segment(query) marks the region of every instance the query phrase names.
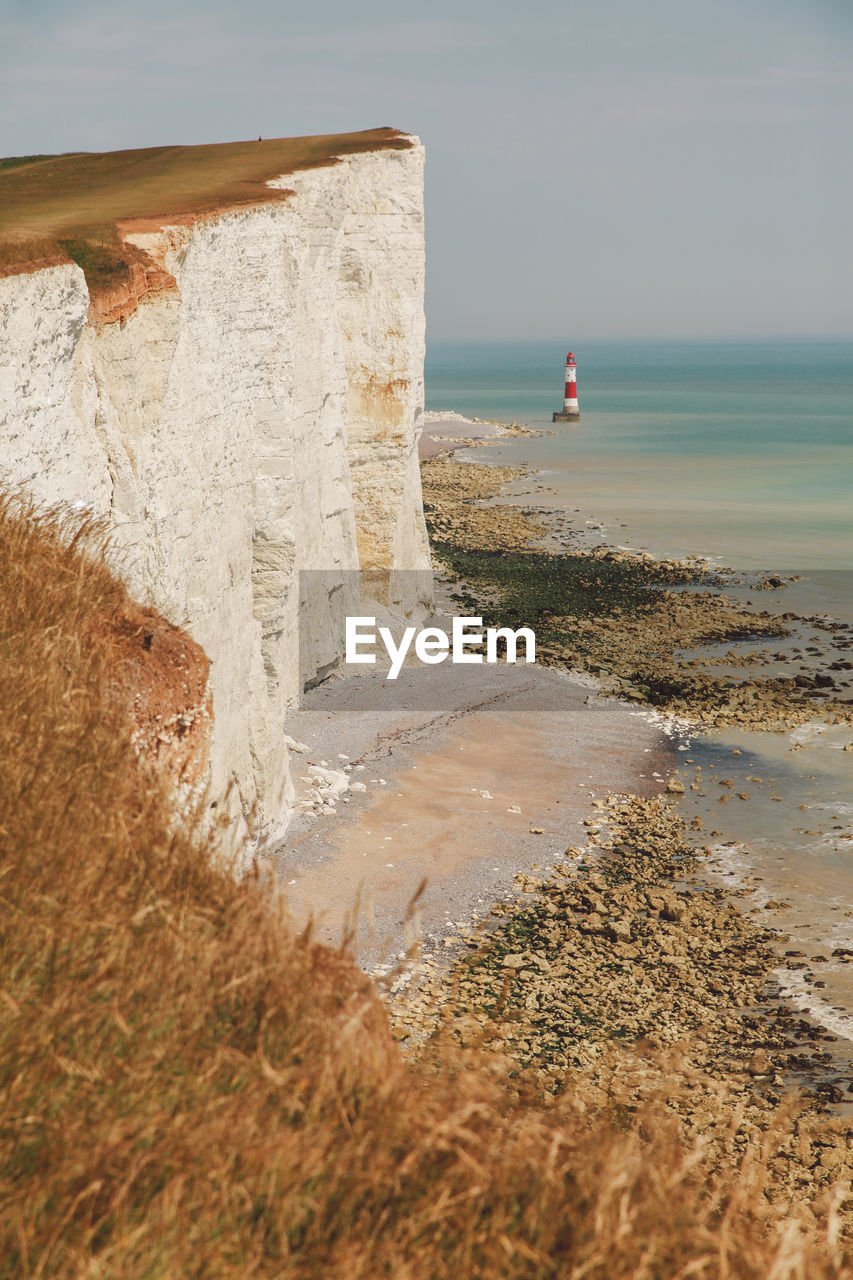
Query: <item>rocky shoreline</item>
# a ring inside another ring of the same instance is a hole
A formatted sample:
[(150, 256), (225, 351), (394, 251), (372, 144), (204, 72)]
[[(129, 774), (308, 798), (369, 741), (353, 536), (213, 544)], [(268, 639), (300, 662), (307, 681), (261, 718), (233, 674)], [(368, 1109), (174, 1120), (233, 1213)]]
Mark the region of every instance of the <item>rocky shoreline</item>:
[[(416, 980), (398, 990), (390, 1004), (396, 1034), (412, 1055), (423, 1054), (437, 1036), (491, 1053), (514, 1086), (557, 1101), (569, 1094), (585, 1109), (608, 1112), (627, 1126), (650, 1102), (677, 1116), (685, 1144), (702, 1143), (712, 1168), (739, 1166), (747, 1155), (764, 1163), (766, 1200), (813, 1202), (835, 1184), (849, 1223), (853, 1128), (842, 1104), (853, 1097), (853, 1071), (828, 1070), (832, 1037), (772, 996), (767, 983), (778, 962), (778, 936), (743, 911), (742, 892), (711, 884), (704, 870), (708, 853), (692, 838), (672, 802), (685, 785), (672, 778), (667, 796), (601, 796), (587, 824), (587, 845), (570, 847), (550, 878), (519, 877), (519, 900), (497, 905), (480, 927), (460, 930), (450, 973), (445, 958), (425, 958)], [(541, 661), (595, 674), (602, 690), (698, 723), (784, 729), (821, 717), (836, 725), (853, 722), (853, 705), (834, 684), (818, 686), (786, 675), (717, 674), (712, 661), (694, 663), (682, 650), (759, 635), (780, 643), (796, 620), (729, 599), (726, 575), (693, 560), (658, 561), (609, 548), (576, 549), (544, 512), (493, 503), (517, 469), (460, 462), (445, 456), (422, 463), (425, 508), (434, 552), (458, 605), (482, 613), (485, 625), (535, 625)], [(850, 635), (824, 621), (828, 642), (845, 647)]]
[(765, 988), (775, 960), (770, 944), (774, 936), (741, 911), (736, 894), (705, 882), (701, 860), (667, 798), (610, 797), (598, 802), (600, 821), (590, 820), (587, 846), (567, 849), (564, 863), (546, 881), (520, 876), (521, 900), (510, 906), (498, 905), (485, 928), (461, 933), (453, 972), (428, 961), (418, 985), (393, 1003), (394, 1033), (417, 1054), (437, 1035), (497, 1055), (514, 1085), (555, 1101), (567, 1092), (591, 1112), (609, 1111), (626, 1123), (646, 1104), (656, 1102), (678, 1117), (682, 1140), (688, 1147), (700, 1140), (711, 1150), (714, 1168), (733, 1164), (772, 1133), (769, 1182), (780, 1193), (813, 1197), (853, 1169), (853, 1140), (846, 1117), (821, 1118), (826, 1102), (840, 1099), (843, 1081), (817, 1082), (828, 1056), (822, 1046), (828, 1037), (781, 1002), (769, 1007)]
[[(757, 637), (781, 642), (798, 623), (820, 629), (839, 666), (853, 669), (842, 654), (853, 651), (853, 635), (848, 624), (741, 605), (725, 593), (735, 577), (692, 558), (661, 560), (604, 546), (578, 550), (546, 511), (487, 504), (521, 473), (518, 468), (488, 466), (441, 458), (422, 463), (424, 506), (435, 558), (461, 584), (460, 595), (483, 603), (485, 625), (503, 625), (519, 614), (536, 626), (539, 660), (597, 675), (604, 690), (707, 725), (751, 727), (779, 730), (820, 718), (831, 724), (853, 723), (853, 698), (847, 673), (810, 678), (797, 674), (717, 673), (714, 658), (694, 660), (681, 656), (681, 650)], [(784, 586), (780, 579), (762, 579), (753, 584), (756, 592)]]

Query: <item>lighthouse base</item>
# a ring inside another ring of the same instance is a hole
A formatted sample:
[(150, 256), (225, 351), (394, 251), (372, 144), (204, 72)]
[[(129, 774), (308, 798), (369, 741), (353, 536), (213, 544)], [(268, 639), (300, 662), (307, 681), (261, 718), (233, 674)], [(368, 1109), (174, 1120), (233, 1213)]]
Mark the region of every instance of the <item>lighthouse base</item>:
[(552, 422), (561, 422), (578, 421), (581, 417), (579, 410), (573, 410), (571, 411), (564, 411), (554, 412), (552, 418)]

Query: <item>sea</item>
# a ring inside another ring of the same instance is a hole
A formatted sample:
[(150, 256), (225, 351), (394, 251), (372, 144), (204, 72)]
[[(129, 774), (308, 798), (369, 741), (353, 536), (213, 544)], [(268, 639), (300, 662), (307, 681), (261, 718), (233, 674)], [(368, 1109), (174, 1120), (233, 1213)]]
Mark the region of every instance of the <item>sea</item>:
[[(474, 461), (525, 467), (536, 473), (512, 484), (507, 497), (519, 503), (551, 508), (570, 522), (578, 537), (666, 556), (699, 555), (742, 576), (727, 593), (778, 613), (792, 611), (810, 620), (782, 641), (750, 640), (701, 651), (718, 664), (733, 657), (732, 676), (754, 659), (764, 674), (833, 674), (837, 696), (853, 698), (853, 615), (853, 341), (588, 341), (572, 336), (581, 420), (552, 424), (552, 411), (561, 409), (567, 342), (428, 343), (425, 371), (427, 411), (449, 410), (473, 418), (521, 423), (544, 432), (456, 456)], [(711, 848), (710, 874), (742, 891), (744, 908), (779, 933), (779, 960), (770, 993), (818, 1023), (832, 1036), (833, 1064), (842, 1070), (853, 1058), (853, 726), (826, 726), (817, 714), (813, 723), (780, 734), (735, 728), (701, 731), (676, 723), (667, 724), (686, 793), (680, 804), (687, 819), (701, 818), (703, 842)], [(757, 596), (754, 583), (767, 572), (788, 584)], [(826, 631), (827, 618), (844, 624), (839, 631)]]

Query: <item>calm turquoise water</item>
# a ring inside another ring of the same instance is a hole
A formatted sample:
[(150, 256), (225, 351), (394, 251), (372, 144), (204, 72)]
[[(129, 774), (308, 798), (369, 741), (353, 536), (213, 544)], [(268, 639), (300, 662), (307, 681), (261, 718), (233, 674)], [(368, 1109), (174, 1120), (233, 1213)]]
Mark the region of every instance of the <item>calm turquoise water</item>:
[(551, 412), (561, 406), (565, 344), (431, 344), (426, 357), (426, 408), (451, 409), (473, 416), (516, 420), (554, 432), (536, 441), (525, 441), (489, 452), (496, 462), (522, 459), (543, 470), (562, 504), (626, 530), (617, 540), (659, 551), (714, 554), (740, 567), (848, 569), (853, 548), (853, 342), (766, 342), (594, 343), (576, 345), (581, 423), (551, 425)]
[[(709, 555), (736, 568), (801, 572), (804, 580), (761, 599), (762, 605), (853, 620), (853, 343), (827, 342), (576, 343), (580, 423), (551, 424), (551, 413), (561, 407), (566, 344), (431, 344), (426, 365), (426, 408), (522, 422), (550, 433), (469, 454), (474, 461), (528, 465), (539, 470), (531, 502), (567, 510), (579, 530), (603, 524), (605, 541), (660, 553)], [(703, 778), (703, 793), (688, 791), (683, 804), (685, 818), (700, 817), (721, 877), (748, 889), (753, 910), (791, 938), (785, 947), (827, 957), (807, 972), (778, 970), (779, 992), (837, 1036), (838, 1066), (849, 1061), (853, 1036), (853, 966), (831, 955), (833, 949), (853, 945), (853, 750), (853, 729), (816, 725), (778, 736), (735, 729), (697, 734), (673, 732), (684, 779)], [(716, 777), (733, 779), (732, 794), (750, 797), (722, 805)], [(809, 671), (807, 645), (825, 637), (802, 635), (798, 670)], [(513, 486), (518, 495), (532, 490), (529, 479)], [(767, 903), (789, 904), (778, 911)]]

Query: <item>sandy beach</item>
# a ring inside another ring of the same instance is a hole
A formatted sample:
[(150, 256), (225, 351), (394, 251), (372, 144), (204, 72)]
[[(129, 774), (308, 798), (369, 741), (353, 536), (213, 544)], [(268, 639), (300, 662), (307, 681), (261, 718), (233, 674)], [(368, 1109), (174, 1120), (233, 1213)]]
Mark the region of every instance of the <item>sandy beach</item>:
[(491, 443), (496, 443), (521, 436), (536, 436), (542, 433), (515, 422), (509, 423), (468, 418), (453, 411), (433, 412), (424, 413), (422, 432), (419, 441), (419, 459), (423, 461), (452, 453), (460, 449)]
[(453, 412), (441, 413), (425, 413), (423, 428), (419, 441), (419, 458), (424, 461), (487, 439), (500, 437), (503, 433), (499, 424), (475, 421)]
[[(288, 904), (299, 920), (315, 916), (317, 938), (337, 946), (357, 906), (353, 952), (367, 969), (398, 960), (414, 940), (421, 942), (425, 954), (441, 953), (448, 938), (458, 939), (458, 927), (486, 917), (493, 903), (517, 895), (516, 876), (546, 872), (571, 844), (583, 841), (594, 798), (625, 790), (644, 795), (656, 793), (672, 766), (668, 739), (645, 715), (598, 696), (593, 682), (534, 666), (462, 668), (406, 668), (377, 711), (361, 710), (369, 698), (364, 684), (382, 685), (382, 675), (340, 679), (310, 691), (290, 723), (291, 733), (311, 750), (302, 757), (308, 763), (329, 765), (366, 784), (366, 793), (346, 793), (333, 815), (297, 818), (284, 848), (275, 857), (277, 879), (286, 886)], [(407, 919), (407, 905), (425, 879), (416, 915)]]

